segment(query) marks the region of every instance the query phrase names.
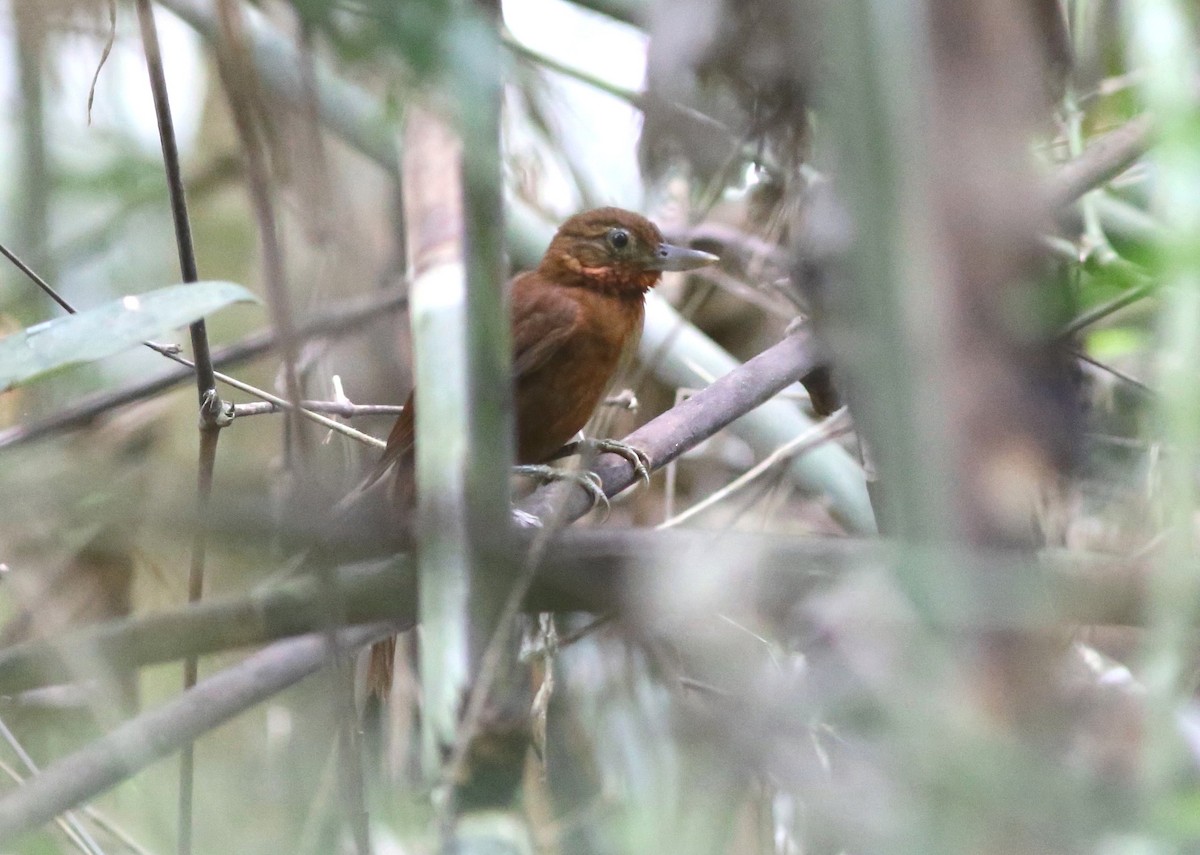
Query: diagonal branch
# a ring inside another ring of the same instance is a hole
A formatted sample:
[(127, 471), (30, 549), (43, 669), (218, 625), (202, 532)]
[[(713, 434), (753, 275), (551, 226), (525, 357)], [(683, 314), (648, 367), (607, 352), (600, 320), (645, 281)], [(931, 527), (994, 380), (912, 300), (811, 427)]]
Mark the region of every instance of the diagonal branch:
[[(248, 657), (244, 661), (209, 678), (159, 708), (140, 714), (99, 739), (48, 767), (17, 790), (0, 799), (0, 841), (8, 841), (53, 819), (58, 814), (97, 796), (153, 762), (191, 744), (198, 737), (315, 672), (327, 659), (327, 648), (323, 636), (309, 635), (275, 644)], [(394, 624), (374, 623), (338, 632), (339, 647), (349, 653), (398, 629)]]
[[(801, 379), (819, 366), (810, 337), (804, 330), (792, 334), (628, 436), (624, 441), (646, 453), (653, 470), (659, 469)], [(555, 518), (561, 513), (564, 519), (574, 520), (590, 511), (592, 500), (581, 486), (562, 483), (541, 488), (519, 505), (522, 511), (542, 521)], [(637, 476), (630, 462), (614, 454), (603, 454), (590, 467), (600, 478), (606, 495), (613, 496), (635, 483)]]
[(1049, 198), (1054, 209), (1069, 205), (1090, 190), (1117, 176), (1143, 156), (1153, 143), (1155, 126), (1153, 116), (1141, 115), (1122, 126), (1094, 140), (1080, 156), (1059, 167), (1048, 182)]

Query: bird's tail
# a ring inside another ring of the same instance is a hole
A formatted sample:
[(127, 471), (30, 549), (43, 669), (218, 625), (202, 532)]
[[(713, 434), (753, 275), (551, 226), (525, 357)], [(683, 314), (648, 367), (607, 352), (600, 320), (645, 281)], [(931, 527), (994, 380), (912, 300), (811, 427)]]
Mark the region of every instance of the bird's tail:
[(385, 702), (390, 694), (395, 663), (397, 640), (394, 635), (384, 640), (376, 643), (370, 648), (366, 677), (366, 691), (378, 698), (381, 702)]
[[(389, 510), (389, 516), (403, 532), (402, 537), (411, 532), (416, 502), (415, 473), (415, 415), (414, 396), (411, 392), (389, 435), (386, 448), (378, 464), (354, 493), (359, 496), (371, 493), (377, 485), (384, 485), (386, 492), (385, 503)], [(366, 678), (367, 690), (384, 702), (390, 693), (395, 660), (396, 638), (391, 637), (373, 645), (370, 652)]]
[[(398, 526), (410, 536), (415, 512), (416, 500), (414, 458), (410, 450), (395, 461), (386, 483), (389, 514)], [(366, 690), (385, 703), (390, 694), (394, 670), (397, 638), (393, 636), (373, 645), (370, 650), (366, 676)]]

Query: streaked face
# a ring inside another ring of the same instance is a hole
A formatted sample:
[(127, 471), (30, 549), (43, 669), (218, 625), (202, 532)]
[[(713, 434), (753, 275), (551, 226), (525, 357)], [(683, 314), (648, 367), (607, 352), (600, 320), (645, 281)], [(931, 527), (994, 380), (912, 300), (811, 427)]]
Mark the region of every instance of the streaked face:
[(659, 229), (652, 222), (634, 213), (614, 208), (603, 208), (575, 215), (559, 229), (543, 263), (607, 287), (622, 287), (644, 291), (656, 284), (662, 271), (691, 270), (714, 263), (719, 259), (711, 254), (666, 243)]

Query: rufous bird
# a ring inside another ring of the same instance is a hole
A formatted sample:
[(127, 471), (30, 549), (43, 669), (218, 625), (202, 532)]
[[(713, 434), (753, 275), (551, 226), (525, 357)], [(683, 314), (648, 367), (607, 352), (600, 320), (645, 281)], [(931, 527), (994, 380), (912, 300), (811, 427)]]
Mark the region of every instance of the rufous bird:
[[(557, 231), (537, 269), (520, 274), (511, 282), (512, 360), (516, 430), (516, 464), (523, 465), (542, 464), (555, 457), (587, 423), (610, 384), (625, 350), (640, 337), (644, 314), (644, 295), (659, 282), (663, 271), (687, 271), (715, 263), (719, 258), (709, 253), (667, 244), (656, 225), (638, 214), (608, 206), (580, 213), (567, 220)], [(396, 480), (409, 481), (412, 477), (415, 442), (415, 388), (409, 395), (389, 435), (383, 456), (365, 483), (373, 483), (394, 468)]]
[[(627, 348), (641, 336), (645, 294), (660, 282), (663, 271), (687, 271), (715, 263), (719, 258), (709, 253), (668, 244), (656, 224), (635, 213), (610, 206), (579, 213), (561, 224), (536, 270), (520, 274), (511, 282), (512, 362), (517, 462), (528, 472), (552, 459), (582, 430), (606, 392)], [(366, 482), (371, 484), (393, 470), (397, 495), (411, 497), (414, 465), (414, 389), (391, 431), (381, 460)], [(392, 644), (384, 643), (373, 650), (369, 684), (378, 692), (390, 683)], [(636, 467), (645, 466), (640, 452), (607, 440), (600, 447), (627, 456)]]

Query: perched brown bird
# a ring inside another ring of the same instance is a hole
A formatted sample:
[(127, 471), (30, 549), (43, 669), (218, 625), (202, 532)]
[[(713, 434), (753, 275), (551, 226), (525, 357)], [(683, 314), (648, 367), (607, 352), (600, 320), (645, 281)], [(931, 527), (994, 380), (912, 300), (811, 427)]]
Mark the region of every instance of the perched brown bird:
[[(610, 384), (625, 349), (641, 335), (645, 293), (659, 283), (663, 271), (687, 271), (717, 262), (713, 254), (667, 244), (657, 226), (638, 214), (609, 206), (581, 213), (569, 218), (558, 230), (536, 270), (518, 275), (511, 283), (511, 305), (517, 464), (542, 464), (551, 459), (584, 427)], [(394, 468), (395, 488), (403, 500), (411, 501), (414, 453), (414, 389), (390, 433), (384, 455), (366, 484), (374, 483)], [(390, 677), (390, 656), (378, 644), (372, 656), (371, 685), (379, 690)], [(638, 452), (610, 443), (604, 447), (636, 460)]]
[[(666, 244), (660, 231), (651, 221), (629, 211), (608, 207), (580, 213), (567, 220), (558, 230), (537, 269), (517, 276), (511, 286), (514, 395), (516, 426), (516, 463), (539, 464), (550, 460), (584, 427), (610, 384), (625, 349), (641, 335), (645, 293), (658, 284), (663, 271), (687, 271), (717, 262), (713, 254)], [(414, 389), (387, 439), (387, 448), (367, 483), (373, 483), (395, 466), (396, 480), (410, 480), (414, 454)]]

